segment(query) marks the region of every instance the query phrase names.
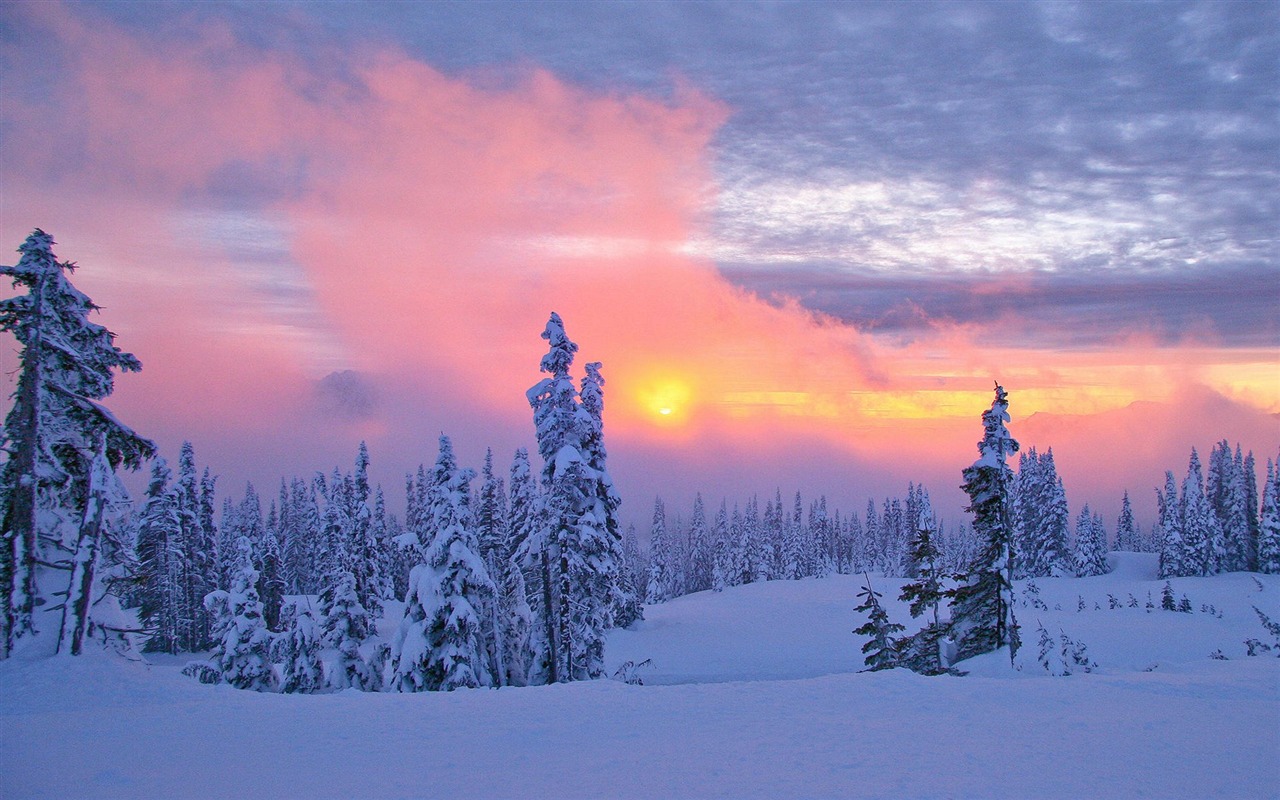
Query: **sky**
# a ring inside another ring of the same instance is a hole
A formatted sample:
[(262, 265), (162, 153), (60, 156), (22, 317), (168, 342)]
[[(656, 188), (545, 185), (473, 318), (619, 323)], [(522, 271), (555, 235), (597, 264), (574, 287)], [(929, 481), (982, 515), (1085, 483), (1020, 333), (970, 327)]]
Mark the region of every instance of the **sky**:
[[(685, 517), (699, 489), (711, 504), (798, 490), (847, 512), (923, 481), (944, 519), (961, 520), (960, 469), (972, 462), (995, 380), (1010, 392), (1011, 433), (1026, 447), (1053, 448), (1073, 514), (1087, 502), (1113, 525), (1125, 489), (1148, 525), (1165, 469), (1184, 474), (1189, 452), (1226, 438), (1265, 462), (1280, 450), (1280, 5), (1269, 3), (105, 3), (0, 3), (0, 247), (11, 254), (35, 226), (52, 233), (120, 346), (141, 358), (143, 372), (120, 377), (108, 405), (173, 460), (184, 438), (234, 495), (250, 480), (268, 494), (282, 476), (349, 468), (363, 439), (393, 509), (403, 507), (403, 473), (434, 460), (440, 433), (477, 469), (490, 446), (500, 467), (534, 438), (525, 390), (537, 382), (547, 315), (560, 313), (584, 363), (603, 362), (610, 469), (624, 499), (623, 517), (645, 530), (655, 494)], [(5, 373), (18, 361), (12, 346), (0, 348)]]

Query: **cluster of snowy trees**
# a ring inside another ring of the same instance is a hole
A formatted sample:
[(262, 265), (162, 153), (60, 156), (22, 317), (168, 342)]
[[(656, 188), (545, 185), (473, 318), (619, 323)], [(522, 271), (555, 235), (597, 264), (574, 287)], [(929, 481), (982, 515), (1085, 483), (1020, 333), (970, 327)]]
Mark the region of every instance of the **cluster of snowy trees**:
[(1179, 491), (1172, 471), (1167, 472), (1163, 489), (1158, 488), (1160, 577), (1201, 576), (1233, 571), (1280, 572), (1280, 480), (1277, 463), (1268, 459), (1266, 480), (1259, 498), (1253, 452), (1243, 455), (1239, 444), (1232, 450), (1228, 442), (1224, 440), (1215, 445), (1210, 456), (1208, 474), (1204, 476), (1198, 452), (1192, 448), (1187, 473)]
[(942, 546), (942, 562), (954, 570), (966, 565), (975, 540), (966, 525), (957, 525), (944, 537), (924, 486), (909, 484), (905, 498), (885, 498), (878, 511), (874, 500), (868, 500), (865, 516), (841, 514), (838, 509), (829, 512), (825, 495), (806, 505), (798, 491), (788, 509), (779, 489), (761, 512), (757, 496), (729, 511), (726, 499), (709, 522), (701, 494), (696, 496), (689, 523), (668, 519), (663, 499), (655, 499), (648, 557), (642, 562), (634, 527), (629, 528), (625, 541), (633, 582), (644, 587), (646, 603), (658, 603), (689, 593), (761, 581), (795, 579), (872, 571), (894, 577), (914, 577), (917, 567), (909, 547), (922, 517), (928, 520)]
[[(946, 575), (935, 540), (936, 524), (921, 515), (910, 549), (916, 580), (903, 586), (900, 601), (909, 602), (912, 618), (926, 616), (924, 628), (909, 636), (894, 636), (905, 627), (890, 621), (868, 579), (858, 610), (869, 617), (854, 633), (869, 637), (863, 648), (870, 670), (902, 666), (927, 674), (946, 672), (957, 661), (1008, 646), (1012, 660), (1020, 644), (1019, 627), (1014, 615), (1013, 579), (1022, 578), (1101, 575), (1107, 571), (1108, 536), (1101, 518), (1085, 505), (1077, 518), (1073, 548), (1068, 553), (1066, 500), (1050, 451), (1041, 456), (1033, 448), (1021, 454), (1016, 477), (1006, 462), (1020, 448), (1005, 426), (1009, 419), (1007, 393), (997, 383), (995, 402), (983, 416), (984, 436), (979, 445), (980, 459), (963, 471), (978, 546), (965, 570)], [(1202, 481), (1199, 459), (1194, 449), (1180, 497), (1169, 472), (1164, 490), (1158, 491), (1161, 577), (1212, 574), (1233, 569), (1275, 572), (1280, 565), (1280, 468), (1269, 461), (1260, 510), (1252, 457), (1223, 441), (1214, 447), (1208, 481)], [(1123, 550), (1148, 549), (1139, 535), (1126, 491), (1117, 525), (1116, 545)]]
[[(492, 452), (487, 452), (479, 491), (471, 489), (476, 472), (458, 465), (449, 436), (441, 435), (436, 463), (406, 478), (406, 517), (403, 525), (386, 512), (381, 489), (369, 492), (367, 451), (362, 443), (354, 473), (283, 485), (265, 520), (251, 485), (239, 506), (225, 503), (212, 563), (224, 587), (203, 597), (213, 646), (209, 660), (193, 663), (190, 672), (205, 681), (226, 681), (242, 688), (304, 692), (352, 687), (364, 690), (426, 691), (560, 682), (601, 677), (605, 631), (641, 619), (642, 607), (627, 570), (616, 517), (620, 501), (609, 475), (603, 437), (603, 380), (598, 363), (588, 364), (579, 388), (568, 375), (578, 346), (566, 337), (561, 319), (553, 313), (543, 334), (551, 347), (541, 366), (550, 375), (528, 391), (544, 465), (539, 482), (524, 448), (515, 452), (507, 484), (494, 472)], [(404, 597), (405, 612), (389, 645), (377, 642), (375, 629), (385, 598)], [(307, 594), (319, 593), (318, 619), (309, 608)], [(280, 611), (285, 592), (303, 597)]]

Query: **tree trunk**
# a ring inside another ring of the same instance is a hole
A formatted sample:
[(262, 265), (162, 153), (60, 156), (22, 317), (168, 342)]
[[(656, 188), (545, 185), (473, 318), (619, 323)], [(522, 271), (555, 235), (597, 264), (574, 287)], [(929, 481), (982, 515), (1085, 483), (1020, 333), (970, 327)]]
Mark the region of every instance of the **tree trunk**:
[(545, 624), (548, 650), (547, 654), (549, 670), (548, 675), (548, 683), (552, 684), (558, 682), (558, 653), (556, 639), (556, 633), (555, 614), (551, 581), (550, 559), (545, 547), (541, 550), (542, 572), (542, 590), (544, 611), (543, 618)]
[(6, 487), (10, 493), (3, 521), (5, 556), (3, 564), (4, 586), (0, 588), (0, 659), (8, 656), (16, 639), (33, 629), (32, 617), (36, 592), (35, 565), (37, 550), (37, 514), (39, 431), (39, 402), (42, 380), (42, 330), (44, 278), (32, 286), (34, 315), (33, 334), (22, 355), (22, 370), (13, 414), (16, 418), (16, 429), (5, 431), (15, 448), (11, 453), (13, 485)]
[(106, 504), (103, 497), (111, 472), (105, 456), (105, 444), (101, 443), (91, 466), (85, 510), (77, 541), (67, 598), (64, 605), (61, 631), (56, 652), (60, 654), (80, 655), (89, 618), (98, 548)]

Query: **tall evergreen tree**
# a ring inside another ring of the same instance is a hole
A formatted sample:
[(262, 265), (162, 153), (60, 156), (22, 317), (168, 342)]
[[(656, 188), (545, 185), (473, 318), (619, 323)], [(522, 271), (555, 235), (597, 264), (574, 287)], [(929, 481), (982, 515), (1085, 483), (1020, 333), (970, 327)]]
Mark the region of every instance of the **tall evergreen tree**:
[(714, 557), (702, 496), (696, 493), (691, 520), (689, 541), (690, 549), (689, 592), (700, 592), (711, 588)]
[(1102, 575), (1109, 571), (1107, 561), (1106, 532), (1099, 517), (1091, 513), (1086, 503), (1077, 519), (1074, 561), (1076, 576), (1083, 577)]
[[(94, 463), (99, 450), (111, 471), (123, 466), (133, 471), (154, 454), (155, 445), (119, 422), (99, 401), (113, 393), (115, 372), (137, 372), (142, 366), (135, 357), (114, 345), (114, 333), (88, 319), (99, 307), (72, 285), (67, 275), (77, 269), (74, 263), (56, 261), (51, 235), (37, 228), (18, 249), (21, 257), (15, 266), (0, 266), (0, 272), (24, 293), (0, 301), (0, 330), (12, 333), (21, 347), (14, 403), (0, 433), (0, 448), (8, 455), (0, 470), (0, 659), (8, 656), (16, 639), (35, 630), (33, 612), (41, 592), (61, 591), (63, 584), (41, 588), (37, 573), (38, 562), (73, 571), (77, 585), (92, 584), (100, 527), (85, 515), (86, 506), (95, 501), (92, 484)], [(71, 628), (85, 629), (82, 619)], [(90, 613), (86, 605), (73, 613)], [(50, 528), (49, 521), (64, 523)]]
[(722, 500), (722, 504), (716, 515), (713, 531), (713, 558), (712, 589), (716, 592), (720, 592), (729, 585), (733, 576), (733, 544), (731, 538), (730, 527), (726, 501)]
[(671, 544), (666, 527), (665, 507), (661, 497), (656, 497), (655, 501), (650, 535), (649, 570), (646, 594), (646, 602), (650, 604), (662, 603), (672, 598), (672, 576), (674, 569)]
[(1280, 574), (1280, 456), (1274, 463), (1268, 458), (1266, 480), (1263, 488), (1262, 505), (1259, 521), (1258, 556), (1258, 571), (1269, 574)]
[(980, 458), (964, 471), (965, 482), (962, 487), (971, 500), (967, 510), (974, 515), (973, 527), (979, 539), (980, 549), (960, 583), (951, 593), (952, 605), (951, 637), (956, 641), (959, 659), (963, 659), (1009, 645), (1011, 660), (1015, 655), (1019, 644), (1017, 624), (1013, 612), (1011, 577), (1013, 554), (1010, 496), (1012, 472), (1005, 461), (1018, 451), (1018, 443), (1009, 434), (1006, 424), (1009, 420), (1007, 393), (997, 383), (992, 408), (983, 414), (984, 436), (978, 444)]
[(381, 570), (381, 548), (374, 531), (374, 513), (371, 487), (368, 480), (369, 454), (366, 444), (362, 441), (359, 446), (347, 500), (350, 536), (345, 567), (353, 575), (357, 599), (370, 615), (377, 619), (382, 614), (381, 591), (385, 582)]
[(152, 652), (178, 653), (179, 612), (176, 590), (170, 579), (170, 543), (180, 536), (180, 523), (176, 496), (170, 491), (169, 484), (172, 474), (163, 458), (157, 457), (152, 462), (151, 479), (140, 515), (137, 541), (138, 585), (139, 621), (148, 635), (144, 650)]
[(477, 549), (469, 484), (475, 472), (457, 466), (449, 438), (442, 435), (431, 487), (429, 515), (430, 540), (424, 562), (413, 569), (404, 616), (393, 647), (396, 687), (401, 691), (445, 691), (494, 685), (495, 656), (489, 610), (496, 591)]
[(1223, 548), (1221, 532), (1205, 494), (1200, 460), (1194, 447), (1191, 454), (1187, 475), (1183, 482), (1179, 508), (1185, 547), (1190, 570), (1187, 574), (1204, 576), (1216, 574), (1219, 570)]
[(1143, 552), (1143, 547), (1139, 531), (1133, 515), (1129, 496), (1126, 489), (1123, 495), (1122, 502), (1122, 508), (1117, 523), (1117, 528), (1115, 540), (1115, 550), (1129, 552)]
[(1166, 471), (1164, 490), (1156, 489), (1159, 511), (1159, 517), (1157, 525), (1159, 556), (1159, 577), (1163, 579), (1193, 574), (1190, 564), (1190, 558), (1183, 530), (1183, 525), (1175, 479), (1172, 471)]

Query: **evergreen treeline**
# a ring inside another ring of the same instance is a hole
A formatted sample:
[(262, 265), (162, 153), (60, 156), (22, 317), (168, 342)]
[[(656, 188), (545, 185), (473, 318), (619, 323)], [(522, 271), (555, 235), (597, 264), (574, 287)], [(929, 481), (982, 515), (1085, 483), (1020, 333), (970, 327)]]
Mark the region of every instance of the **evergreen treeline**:
[(927, 489), (911, 483), (904, 498), (885, 498), (880, 506), (870, 499), (864, 515), (843, 515), (837, 508), (830, 511), (824, 495), (806, 505), (799, 491), (788, 506), (779, 489), (761, 512), (757, 496), (730, 509), (723, 499), (713, 518), (708, 519), (702, 495), (697, 494), (688, 523), (667, 517), (665, 502), (660, 498), (655, 499), (648, 557), (642, 562), (634, 527), (627, 531), (628, 561), (634, 583), (646, 586), (645, 602), (658, 603), (689, 593), (761, 581), (797, 579), (872, 571), (891, 577), (916, 577), (919, 567), (910, 545), (922, 519), (927, 520), (939, 544), (939, 563), (946, 569), (957, 571), (967, 564), (975, 542), (970, 527), (957, 524), (945, 535), (932, 511)]
[[(520, 448), (504, 472), (488, 451), (480, 475), (458, 464), (449, 437), (441, 435), (434, 465), (406, 476), (404, 521), (389, 512), (383, 490), (368, 483), (369, 452), (361, 442), (350, 470), (284, 480), (265, 502), (252, 485), (217, 509), (217, 479), (184, 442), (175, 469), (100, 403), (114, 388), (114, 373), (140, 370), (139, 360), (115, 346), (113, 333), (88, 319), (98, 307), (70, 284), (74, 263), (56, 261), (52, 237), (38, 229), (21, 245), (19, 264), (0, 268), (21, 293), (0, 303), (0, 330), (12, 333), (21, 347), (17, 390), (0, 439), (7, 457), (0, 469), (0, 658), (36, 629), (36, 610), (60, 612), (57, 651), (76, 655), (89, 637), (123, 646), (140, 637), (146, 651), (208, 654), (189, 668), (199, 678), (253, 689), (303, 692), (347, 688), (409, 691), (549, 683), (597, 678), (603, 674), (605, 633), (642, 618), (642, 603), (746, 583), (864, 572), (911, 579), (901, 594), (926, 627), (904, 638), (876, 628), (875, 667), (902, 663), (923, 672), (945, 671), (956, 659), (1019, 642), (1009, 593), (1014, 579), (1102, 573), (1109, 539), (1102, 519), (1084, 506), (1070, 535), (1066, 497), (1051, 451), (1022, 451), (1016, 475), (1006, 461), (1020, 450), (1006, 428), (1008, 398), (1000, 386), (985, 421), (979, 460), (963, 471), (972, 524), (940, 525), (923, 486), (844, 516), (821, 497), (806, 504), (800, 493), (708, 509), (699, 494), (686, 523), (655, 500), (647, 559), (634, 529), (618, 530), (619, 498), (609, 474), (603, 433), (604, 383), (600, 363), (587, 364), (578, 384), (570, 374), (578, 348), (553, 313), (542, 335), (549, 347), (539, 367), (546, 376), (528, 391), (541, 468)], [(1138, 530), (1126, 492), (1113, 539), (1116, 549), (1159, 551), (1161, 577), (1248, 570), (1280, 573), (1280, 464), (1270, 461), (1259, 493), (1253, 456), (1222, 440), (1211, 451), (1207, 476), (1194, 449), (1180, 488), (1171, 471), (1158, 491), (1159, 521), (1149, 537)], [(143, 499), (132, 505), (115, 474), (151, 459), (151, 478)], [(376, 635), (385, 600), (404, 598), (405, 612), (389, 644)], [(864, 605), (882, 610), (868, 584)]]

